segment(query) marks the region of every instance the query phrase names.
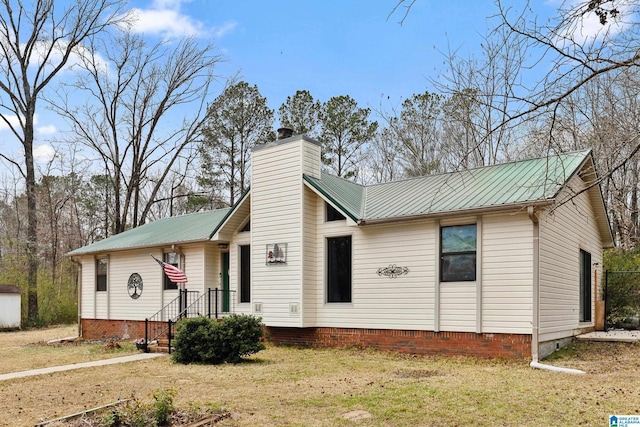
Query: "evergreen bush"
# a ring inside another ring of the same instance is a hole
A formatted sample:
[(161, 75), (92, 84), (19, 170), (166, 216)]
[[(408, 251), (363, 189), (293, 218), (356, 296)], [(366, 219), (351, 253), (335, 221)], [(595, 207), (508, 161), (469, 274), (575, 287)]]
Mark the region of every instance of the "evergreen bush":
[(173, 361), (184, 364), (193, 363), (218, 364), (226, 362), (231, 363), (239, 363), (243, 357), (256, 353), (266, 347), (261, 341), (263, 334), (261, 319), (253, 316), (233, 314), (219, 321), (203, 317), (199, 317), (182, 320), (177, 324), (174, 342), (175, 349), (172, 354)]

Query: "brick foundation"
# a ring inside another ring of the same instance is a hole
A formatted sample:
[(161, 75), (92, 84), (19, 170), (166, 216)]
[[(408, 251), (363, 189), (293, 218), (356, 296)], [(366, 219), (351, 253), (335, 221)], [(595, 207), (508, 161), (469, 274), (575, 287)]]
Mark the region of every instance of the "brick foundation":
[(384, 350), (415, 354), (440, 355), (461, 355), (485, 357), (525, 358), (531, 356), (531, 335), (523, 334), (508, 334), (486, 333), (481, 334), (466, 332), (440, 332), (408, 330), (359, 329), (349, 328), (295, 328), (267, 327), (267, 340), (275, 344), (303, 346), (332, 347), (368, 347)]
[[(526, 358), (531, 356), (531, 335), (523, 334), (512, 334), (457, 332), (440, 332), (409, 330), (363, 329), (351, 328), (300, 328), (266, 327), (266, 340), (277, 345), (290, 345), (308, 347), (368, 347), (382, 350), (416, 354), (439, 355), (461, 355), (485, 357)], [(126, 339), (133, 339), (144, 337), (144, 321), (87, 319), (81, 319), (82, 337), (86, 339), (103, 339), (107, 338)]]
[(134, 340), (145, 336), (145, 321), (121, 320), (87, 319), (81, 319), (81, 330), (82, 338), (87, 339), (129, 339)]

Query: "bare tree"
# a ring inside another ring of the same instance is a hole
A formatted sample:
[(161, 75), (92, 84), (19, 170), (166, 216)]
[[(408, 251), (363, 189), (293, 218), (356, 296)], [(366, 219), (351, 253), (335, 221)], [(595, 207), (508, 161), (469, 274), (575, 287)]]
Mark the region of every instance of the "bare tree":
[(379, 130), (365, 150), (364, 163), (364, 169), (358, 172), (358, 179), (362, 184), (383, 183), (399, 179), (405, 177), (405, 172), (400, 165), (399, 145), (394, 133), (390, 128), (386, 127)]
[(29, 2), (1, 0), (0, 7), (0, 118), (21, 144), (24, 152), (24, 160), (12, 159), (0, 153), (1, 157), (18, 169), (25, 181), (27, 202), (28, 307), (28, 325), (36, 324), (38, 320), (37, 274), (38, 266), (36, 251), (38, 245), (36, 205), (36, 182), (33, 153), (34, 131), (34, 120), (38, 102), (46, 88), (52, 84), (54, 77), (62, 71), (75, 53), (79, 52), (87, 39), (102, 33), (106, 29), (123, 19), (122, 8), (125, 3), (120, 0), (70, 0), (60, 7), (60, 3), (53, 0), (36, 0)]
[[(449, 94), (456, 93), (455, 89), (472, 90), (484, 118), (475, 122), (479, 131), (473, 148), (481, 160), (492, 162), (498, 159), (533, 153), (538, 155), (588, 147), (595, 150), (601, 181), (617, 240), (626, 247), (634, 247), (639, 238), (638, 161), (640, 150), (640, 129), (636, 124), (638, 73), (640, 63), (640, 2), (633, 0), (584, 0), (562, 3), (554, 19), (539, 23), (534, 4), (509, 3), (498, 0), (494, 17), (496, 25), (483, 42), (482, 56), (478, 62), (449, 61), (450, 69), (440, 89)], [(399, 0), (395, 9), (409, 11), (415, 1)]]
[[(81, 64), (85, 72), (49, 105), (68, 120), (75, 136), (73, 141), (82, 143), (97, 155), (113, 187), (114, 232), (118, 233), (145, 223), (157, 194), (173, 167), (197, 138), (205, 118), (206, 102), (214, 76), (213, 69), (221, 58), (213, 54), (211, 46), (199, 47), (195, 39), (184, 39), (174, 44), (163, 42), (149, 47), (140, 36), (124, 30), (105, 41), (92, 39), (88, 51)], [(86, 103), (79, 107), (70, 104), (68, 92), (73, 90), (85, 96)], [(148, 179), (155, 172), (153, 182)]]

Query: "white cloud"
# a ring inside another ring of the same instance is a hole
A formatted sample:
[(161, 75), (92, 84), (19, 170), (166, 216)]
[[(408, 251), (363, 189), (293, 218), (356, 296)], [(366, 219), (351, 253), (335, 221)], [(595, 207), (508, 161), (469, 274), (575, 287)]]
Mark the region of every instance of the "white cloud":
[(5, 118), (14, 128), (19, 128), (19, 125), (20, 126), (18, 117), (14, 115), (3, 115), (4, 119), (0, 119), (0, 131), (7, 130), (9, 130), (9, 125), (5, 122)]
[(47, 163), (51, 161), (56, 155), (56, 151), (52, 146), (48, 145), (39, 145), (35, 146), (33, 150), (34, 160), (39, 163)]
[(36, 132), (41, 135), (51, 135), (56, 133), (57, 132), (57, 128), (53, 125), (46, 125), (48, 126), (44, 126), (38, 127), (36, 128)]
[[(632, 5), (627, 1), (621, 1), (615, 4), (619, 14), (614, 18), (609, 18), (606, 24), (602, 24), (598, 15), (594, 12), (590, 12), (586, 13), (576, 21), (574, 26), (567, 29), (565, 36), (569, 37), (579, 44), (600, 39), (605, 35), (612, 36), (623, 32), (628, 29), (630, 20), (626, 19), (634, 12)], [(575, 11), (575, 7), (584, 7), (584, 2), (577, 0), (573, 0), (562, 4), (566, 9)]]
[(204, 25), (199, 21), (181, 12), (180, 8), (184, 0), (154, 0), (150, 8), (146, 9), (134, 8), (131, 12), (135, 22), (133, 26), (134, 31), (158, 35), (163, 37), (186, 36), (199, 36), (204, 34)]
[(226, 23), (219, 27), (215, 27), (213, 31), (216, 38), (219, 39), (223, 37), (227, 34), (233, 31), (237, 25), (237, 22), (233, 21), (231, 21)]

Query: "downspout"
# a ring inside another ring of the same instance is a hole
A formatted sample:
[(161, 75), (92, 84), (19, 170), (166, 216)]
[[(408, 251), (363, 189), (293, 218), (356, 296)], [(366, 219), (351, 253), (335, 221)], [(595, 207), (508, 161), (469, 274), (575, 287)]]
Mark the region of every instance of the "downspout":
[(539, 340), (539, 258), (539, 222), (533, 206), (528, 206), (527, 211), (528, 215), (533, 224), (533, 270), (532, 311), (532, 338), (531, 343), (532, 359), (532, 363), (537, 363), (539, 358), (538, 352)]
[(71, 261), (77, 265), (79, 270), (78, 275), (78, 317), (78, 337), (82, 337), (81, 315), (82, 311), (81, 309), (82, 293), (82, 263), (78, 261), (73, 257), (70, 257)]
[(553, 366), (539, 363), (539, 298), (540, 294), (539, 263), (539, 222), (533, 206), (528, 206), (527, 211), (529, 217), (533, 224), (533, 293), (532, 297), (533, 301), (532, 306), (532, 339), (531, 343), (532, 351), (532, 359), (530, 366), (534, 368), (573, 374), (585, 374), (585, 372), (580, 370)]

